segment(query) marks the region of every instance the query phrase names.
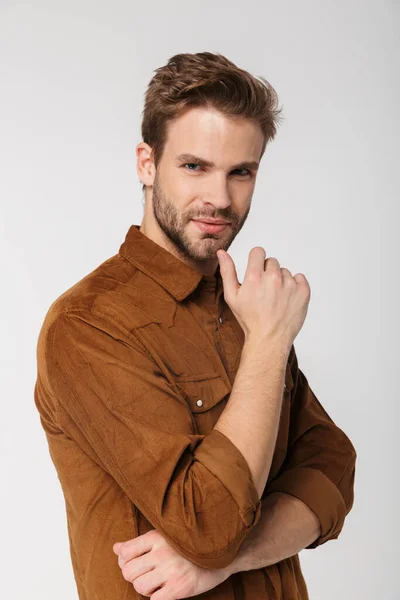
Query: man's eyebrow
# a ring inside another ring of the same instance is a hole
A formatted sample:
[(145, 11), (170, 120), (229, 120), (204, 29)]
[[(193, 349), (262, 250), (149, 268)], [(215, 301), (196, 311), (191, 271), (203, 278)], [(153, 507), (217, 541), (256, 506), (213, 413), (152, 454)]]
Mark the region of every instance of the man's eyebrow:
[[(194, 163), (200, 166), (212, 168), (215, 167), (215, 163), (194, 155), (185, 153), (176, 157), (176, 162), (190, 163)], [(232, 170), (246, 168), (250, 170), (257, 170), (259, 167), (259, 163), (256, 161), (244, 161), (240, 163), (232, 166)]]

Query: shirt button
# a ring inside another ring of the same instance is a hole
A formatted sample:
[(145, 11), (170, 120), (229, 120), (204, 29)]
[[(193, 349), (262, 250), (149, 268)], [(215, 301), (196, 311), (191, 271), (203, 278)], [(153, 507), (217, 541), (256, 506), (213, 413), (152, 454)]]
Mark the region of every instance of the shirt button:
[(203, 405), (203, 401), (200, 399), (199, 398), (196, 402), (197, 406), (201, 407)]
[(219, 316), (219, 319), (218, 319), (221, 324), (223, 323), (223, 320), (221, 316)]

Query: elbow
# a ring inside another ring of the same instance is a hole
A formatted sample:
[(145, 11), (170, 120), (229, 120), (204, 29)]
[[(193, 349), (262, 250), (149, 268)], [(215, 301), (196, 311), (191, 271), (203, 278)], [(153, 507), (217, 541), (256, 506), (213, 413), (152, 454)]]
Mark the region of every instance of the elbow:
[[(220, 533), (215, 538), (204, 536), (198, 537), (197, 550), (196, 554), (193, 558), (193, 562), (199, 566), (210, 569), (220, 569), (225, 568), (232, 563), (235, 559), (245, 538), (259, 521), (261, 514), (261, 500), (257, 506), (243, 514), (239, 514), (236, 509), (232, 524), (232, 529), (228, 526), (222, 530), (216, 529)], [(236, 532), (232, 536), (232, 531)]]
[(239, 505), (228, 489), (215, 478), (209, 479), (205, 490), (202, 486), (195, 486), (195, 492), (193, 496), (194, 505), (189, 513), (185, 512), (185, 517), (189, 518), (186, 531), (191, 540), (190, 546), (194, 549), (192, 561), (199, 566), (212, 569), (225, 568), (234, 560), (244, 539), (258, 522), (260, 518), (262, 505), (260, 499)]
[(232, 522), (232, 529), (223, 527), (221, 530), (218, 526), (218, 522), (207, 534), (204, 529), (195, 532), (191, 531), (191, 539), (189, 543), (185, 540), (181, 539), (176, 548), (183, 556), (195, 564), (203, 568), (212, 569), (220, 569), (228, 567), (235, 559), (245, 538), (258, 521), (261, 513), (261, 503), (252, 514), (248, 513), (246, 519), (250, 518), (249, 525), (246, 525), (241, 516)]
[(166, 483), (160, 490), (159, 499), (153, 507), (153, 525), (163, 533), (178, 552), (197, 565), (206, 568), (224, 568), (234, 560), (245, 537), (257, 523), (261, 515), (261, 501), (251, 476), (251, 472), (243, 456), (230, 440), (215, 428), (198, 446), (193, 454), (189, 451), (183, 455), (179, 467), (175, 465), (173, 473), (169, 471)]
[(198, 566), (209, 569), (222, 569), (232, 563), (238, 553), (243, 540), (258, 522), (261, 515), (261, 501), (245, 509), (241, 510), (226, 488), (218, 487), (219, 493), (202, 492), (195, 488), (194, 493), (185, 495), (185, 506), (181, 514), (179, 531), (174, 524), (173, 531), (164, 531), (170, 542), (180, 554)]
[(201, 554), (196, 554), (192, 557), (186, 556), (186, 558), (198, 566), (207, 569), (223, 569), (228, 567), (234, 560), (239, 550), (241, 542), (230, 548), (225, 549), (225, 550), (218, 554), (209, 555)]

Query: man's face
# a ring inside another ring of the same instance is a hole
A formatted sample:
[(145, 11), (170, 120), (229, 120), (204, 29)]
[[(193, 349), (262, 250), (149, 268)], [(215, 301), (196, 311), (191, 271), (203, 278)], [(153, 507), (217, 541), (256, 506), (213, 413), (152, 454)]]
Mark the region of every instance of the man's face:
[[(249, 212), (264, 138), (259, 126), (247, 119), (241, 118), (231, 119), (214, 110), (196, 107), (191, 109), (174, 121), (168, 123), (166, 145), (157, 169), (152, 190), (152, 201), (154, 217), (162, 230), (183, 256), (198, 261), (204, 261), (216, 258), (216, 251), (220, 248), (227, 250), (244, 224)], [(220, 232), (208, 232), (193, 220), (198, 219), (215, 219), (227, 221), (227, 225)], [(209, 163), (203, 164), (200, 159)]]

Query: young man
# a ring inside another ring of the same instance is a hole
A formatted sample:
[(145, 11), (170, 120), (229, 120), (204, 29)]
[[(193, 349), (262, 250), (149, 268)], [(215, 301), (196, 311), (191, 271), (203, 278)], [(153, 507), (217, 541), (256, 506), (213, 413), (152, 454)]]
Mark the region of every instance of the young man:
[(264, 79), (253, 77), (219, 54), (178, 54), (156, 72), (147, 91), (142, 127), (143, 141), (137, 145), (137, 170), (146, 192), (142, 225), (131, 225), (118, 252), (60, 296), (49, 308), (40, 332), (37, 351), (38, 365), (35, 401), (65, 497), (71, 557), (80, 600), (210, 598), (217, 600), (308, 599), (297, 552), (337, 538), (352, 506), (356, 453), (348, 437), (332, 420), (314, 394), (298, 364), (293, 342), (305, 320), (311, 291), (304, 274), (293, 275), (260, 247), (251, 249), (244, 279), (240, 285), (228, 248), (245, 223), (250, 207), (258, 168), (268, 141), (274, 139), (279, 113), (275, 91)]

